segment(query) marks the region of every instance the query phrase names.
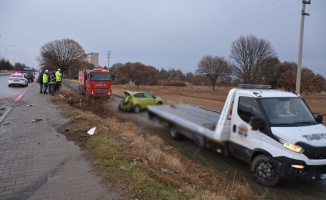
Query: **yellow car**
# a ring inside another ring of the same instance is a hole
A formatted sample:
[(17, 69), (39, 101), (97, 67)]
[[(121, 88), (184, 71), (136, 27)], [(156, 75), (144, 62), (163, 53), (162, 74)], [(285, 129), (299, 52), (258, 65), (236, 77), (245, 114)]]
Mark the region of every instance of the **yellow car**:
[(127, 90), (125, 92), (124, 90), (125, 98), (125, 99), (120, 102), (119, 106), (119, 110), (128, 111), (132, 111), (136, 113), (140, 112), (142, 110), (146, 110), (148, 105), (162, 105), (163, 103), (162, 99), (159, 97), (154, 95), (147, 92), (134, 92)]

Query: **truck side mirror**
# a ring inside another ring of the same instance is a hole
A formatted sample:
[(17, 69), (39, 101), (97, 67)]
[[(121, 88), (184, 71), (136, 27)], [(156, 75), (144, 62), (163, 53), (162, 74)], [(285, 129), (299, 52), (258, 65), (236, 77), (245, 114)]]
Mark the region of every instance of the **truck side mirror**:
[(114, 81), (115, 77), (115, 75), (112, 75), (112, 81)]
[(318, 124), (322, 124), (323, 120), (323, 115), (322, 114), (318, 114), (316, 120)]
[(261, 129), (263, 122), (262, 124), (262, 120), (256, 117), (254, 117), (252, 116), (249, 123), (251, 131), (252, 130), (257, 130)]

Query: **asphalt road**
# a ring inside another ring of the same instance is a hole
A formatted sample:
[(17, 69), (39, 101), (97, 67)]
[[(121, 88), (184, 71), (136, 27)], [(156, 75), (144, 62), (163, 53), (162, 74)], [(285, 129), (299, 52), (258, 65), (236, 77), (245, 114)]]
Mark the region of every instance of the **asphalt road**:
[[(149, 120), (146, 111), (135, 114), (136, 113), (119, 112), (117, 106), (121, 99), (116, 96), (112, 96), (109, 108), (122, 119), (130, 121), (152, 133), (156, 134), (169, 144), (179, 150), (179, 152), (195, 162), (207, 167), (208, 167), (217, 172), (224, 172), (230, 180), (236, 179), (238, 181), (248, 183), (254, 192), (261, 194), (268, 190), (265, 199), (271, 199), (275, 200), (284, 199), (299, 199), (312, 200), (317, 199), (319, 200), (326, 199), (326, 180), (322, 181), (313, 181), (309, 182), (295, 181), (286, 181), (282, 180), (279, 185), (271, 188), (267, 188), (255, 182), (251, 176), (249, 168), (249, 164), (236, 158), (230, 157), (226, 158), (216, 153), (204, 148), (200, 148), (190, 141), (185, 139), (180, 141), (176, 141), (170, 138), (168, 129), (160, 125)], [(70, 87), (78, 87), (75, 85), (70, 83)], [(76, 88), (74, 88), (75, 92)]]
[(33, 84), (37, 84), (36, 82), (30, 83), (29, 84), (27, 87), (18, 86), (8, 87), (8, 79), (10, 75), (10, 74), (6, 75), (1, 75), (0, 78), (0, 89), (1, 87), (0, 94), (0, 123), (4, 120), (5, 116), (9, 113), (13, 106), (17, 104), (18, 102), (29, 89), (32, 83)]

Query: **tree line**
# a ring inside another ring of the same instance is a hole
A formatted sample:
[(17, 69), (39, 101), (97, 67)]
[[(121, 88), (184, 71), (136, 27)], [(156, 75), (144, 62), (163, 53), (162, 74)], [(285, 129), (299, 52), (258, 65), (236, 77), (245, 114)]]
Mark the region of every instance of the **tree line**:
[[(153, 66), (146, 65), (139, 62), (132, 63), (128, 62), (124, 64), (120, 63), (113, 64), (110, 70), (115, 77), (114, 84), (127, 84), (131, 82), (138, 85), (163, 85), (186, 86), (186, 82), (195, 85), (204, 85), (211, 86), (214, 91), (217, 85), (231, 86), (235, 86), (240, 83), (251, 84), (268, 84), (275, 88), (282, 88), (285, 90), (294, 92), (296, 83), (297, 63), (288, 61), (280, 62), (275, 51), (270, 42), (252, 35), (247, 36), (241, 36), (232, 43), (230, 52), (229, 59), (218, 55), (207, 55), (202, 57), (197, 64), (197, 69), (195, 73), (190, 72), (183, 74), (180, 70), (170, 69), (158, 69)], [(86, 55), (82, 47), (76, 41), (69, 39), (57, 40), (45, 44), (41, 48), (41, 55), (38, 59), (43, 69), (61, 68), (63, 72), (68, 69), (91, 69), (93, 66), (87, 63), (85, 59)], [(301, 91), (320, 92), (326, 89), (326, 82), (323, 76), (315, 73), (306, 67), (303, 67), (301, 77)]]
[(12, 71), (16, 70), (17, 71), (22, 71), (26, 68), (30, 68), (30, 69), (35, 70), (34, 68), (31, 68), (28, 66), (24, 64), (20, 63), (16, 63), (13, 65), (8, 61), (10, 60), (5, 60), (3, 57), (0, 61), (0, 71), (6, 71), (4, 70)]

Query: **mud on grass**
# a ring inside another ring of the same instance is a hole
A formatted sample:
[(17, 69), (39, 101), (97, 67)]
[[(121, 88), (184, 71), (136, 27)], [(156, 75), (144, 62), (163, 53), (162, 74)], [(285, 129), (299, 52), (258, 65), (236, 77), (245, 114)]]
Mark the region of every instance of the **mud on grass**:
[(52, 102), (61, 106), (62, 114), (66, 117), (71, 119), (67, 123), (57, 128), (59, 132), (66, 136), (67, 140), (74, 141), (79, 147), (85, 147), (87, 143), (90, 136), (87, 133), (88, 130), (102, 122), (104, 118), (107, 118), (110, 114), (108, 106), (108, 100), (99, 98), (96, 99), (92, 98), (87, 98), (78, 94), (74, 93), (64, 88), (60, 92), (60, 94), (52, 98)]

